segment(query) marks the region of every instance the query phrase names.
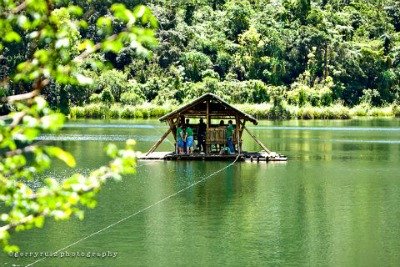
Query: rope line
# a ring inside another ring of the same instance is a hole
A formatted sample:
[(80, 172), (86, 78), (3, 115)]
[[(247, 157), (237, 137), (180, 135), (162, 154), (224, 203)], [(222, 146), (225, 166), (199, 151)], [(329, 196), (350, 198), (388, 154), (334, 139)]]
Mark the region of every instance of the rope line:
[[(213, 176), (227, 169), (236, 163), (240, 156), (240, 154), (238, 154), (234, 161), (222, 168), (199, 180), (189, 185), (170, 195), (165, 197), (162, 199), (152, 204), (133, 213), (103, 228), (84, 237), (60, 249), (52, 254), (56, 254), (73, 246), (96, 235), (125, 221), (141, 213), (146, 211), (159, 204), (169, 199), (174, 197), (187, 190), (207, 180)], [(42, 261), (48, 257), (44, 257), (37, 260), (25, 266), (27, 267), (31, 266)], [(144, 164), (136, 167), (140, 167), (149, 164)]]

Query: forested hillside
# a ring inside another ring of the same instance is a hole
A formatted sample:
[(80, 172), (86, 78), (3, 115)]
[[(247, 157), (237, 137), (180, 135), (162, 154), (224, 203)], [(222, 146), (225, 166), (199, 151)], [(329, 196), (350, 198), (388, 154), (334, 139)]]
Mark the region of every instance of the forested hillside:
[[(115, 69), (98, 71), (95, 64), (86, 63), (84, 72), (95, 80), (91, 86), (60, 86), (53, 81), (44, 92), (52, 106), (68, 109), (68, 105), (84, 105), (101, 102), (109, 104), (115, 102), (127, 105), (136, 105), (149, 102), (159, 105), (171, 104), (176, 105), (190, 100), (206, 92), (213, 92), (233, 103), (271, 103), (282, 105), (323, 107), (340, 103), (350, 107), (357, 105), (381, 106), (394, 103), (399, 100), (400, 84), (400, 2), (396, 0), (207, 0), (175, 1), (119, 1), (130, 7), (143, 3), (150, 7), (158, 20), (159, 26), (157, 32), (158, 46), (150, 45), (152, 55), (144, 54), (138, 56), (136, 47), (124, 48), (121, 53), (108, 52), (93, 62), (113, 63)], [(85, 31), (70, 33), (70, 41), (85, 37), (96, 40), (98, 33), (96, 26), (97, 17), (106, 15), (106, 8), (116, 1), (108, 0), (95, 0), (88, 3), (84, 1), (74, 1), (84, 5), (89, 24)], [(4, 48), (1, 58), (1, 76), (10, 76), (9, 70), (29, 55), (29, 38), (21, 43)], [(14, 94), (30, 88), (26, 85), (10, 81), (2, 84), (2, 94)]]

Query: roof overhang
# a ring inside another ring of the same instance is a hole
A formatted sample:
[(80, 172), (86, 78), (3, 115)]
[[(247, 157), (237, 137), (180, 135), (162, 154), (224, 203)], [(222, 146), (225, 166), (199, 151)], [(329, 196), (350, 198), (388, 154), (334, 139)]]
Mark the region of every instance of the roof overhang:
[(207, 93), (185, 105), (163, 116), (158, 120), (165, 121), (171, 119), (177, 118), (181, 116), (206, 116), (207, 112), (207, 101), (209, 104), (209, 115), (213, 118), (235, 117), (239, 117), (240, 119), (244, 119), (251, 122), (257, 126), (258, 122), (254, 117), (239, 110), (228, 103), (216, 95), (211, 93)]

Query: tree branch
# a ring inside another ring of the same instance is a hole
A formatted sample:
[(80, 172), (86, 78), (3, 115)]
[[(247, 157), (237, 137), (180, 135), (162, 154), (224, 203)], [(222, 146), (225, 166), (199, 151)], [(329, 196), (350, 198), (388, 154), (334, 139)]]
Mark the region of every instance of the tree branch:
[(19, 112), (14, 115), (12, 123), (10, 124), (10, 128), (12, 129), (17, 126), (26, 114), (26, 112), (22, 111), (23, 112)]
[(12, 103), (18, 101), (27, 100), (39, 95), (42, 88), (49, 84), (49, 79), (45, 79), (41, 80), (39, 79), (36, 83), (34, 87), (34, 90), (30, 92), (16, 95), (10, 96), (9, 96), (6, 98), (7, 102)]
[[(36, 214), (32, 214), (25, 217), (19, 220), (18, 222), (10, 223), (0, 227), (0, 232), (10, 230), (20, 225), (26, 224), (27, 223), (33, 220), (38, 217), (43, 216), (47, 217), (47, 216), (52, 213), (48, 211), (43, 211), (43, 212)], [(80, 196), (93, 190), (97, 188), (97, 186), (90, 186), (84, 190), (74, 191), (80, 195)], [(108, 172), (97, 179), (101, 180), (99, 181), (109, 179), (113, 177), (113, 173), (112, 172)], [(38, 198), (38, 194), (34, 194), (27, 198), (30, 200), (34, 200)], [(54, 192), (50, 192), (47, 194), (51, 194)], [(40, 197), (46, 197), (41, 195)]]
[[(1, 227), (0, 228), (0, 232), (5, 231), (7, 231), (20, 225), (22, 225), (28, 222), (33, 220), (35, 217), (34, 215), (28, 215), (17, 222), (8, 224)], [(37, 215), (36, 217), (43, 216), (45, 216), (48, 214), (45, 212), (42, 213)]]
[(23, 0), (23, 2), (13, 9), (12, 12), (14, 14), (16, 14), (20, 12), (25, 9), (27, 5), (25, 0), (24, 2)]
[(33, 151), (35, 147), (38, 147), (35, 145), (30, 145), (22, 149), (13, 150), (6, 153), (6, 157), (10, 157), (21, 154), (31, 152)]
[(13, 102), (25, 100), (30, 99), (38, 95), (39, 95), (40, 91), (36, 89), (30, 92), (16, 95), (8, 96), (6, 99), (8, 103), (13, 103)]

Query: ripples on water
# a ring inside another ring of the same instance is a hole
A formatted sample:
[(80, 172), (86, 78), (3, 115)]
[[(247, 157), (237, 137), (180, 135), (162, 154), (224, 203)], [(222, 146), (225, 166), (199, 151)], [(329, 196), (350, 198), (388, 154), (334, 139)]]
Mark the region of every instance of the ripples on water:
[[(147, 137), (142, 136), (124, 135), (79, 135), (75, 134), (67, 135), (61, 135), (45, 134), (37, 138), (38, 141), (93, 141), (116, 142), (123, 142), (129, 139), (133, 139), (137, 141), (142, 141), (149, 142), (156, 141), (160, 138), (157, 136), (145, 136)], [(299, 138), (297, 139), (305, 140), (325, 142), (346, 143), (370, 143), (393, 144), (400, 144), (400, 140), (374, 140), (340, 139), (326, 139), (304, 138)]]
[[(316, 126), (315, 127), (311, 126), (267, 126), (246, 126), (250, 129), (265, 130), (294, 130), (329, 131), (395, 131), (400, 132), (400, 127), (345, 127)], [(155, 129), (168, 128), (163, 125), (157, 125), (135, 124), (110, 124), (72, 123), (66, 123), (63, 128), (105, 128), (134, 129)]]
[[(136, 125), (132, 124), (87, 124), (83, 123), (81, 124), (69, 123), (64, 126), (64, 128), (69, 129), (79, 128), (102, 129), (155, 129), (158, 135), (133, 135), (111, 134), (44, 134), (38, 137), (37, 140), (42, 141), (89, 141), (122, 142), (130, 139), (134, 139), (138, 141), (151, 142), (157, 141), (159, 138), (159, 134), (167, 127), (158, 125), (158, 126), (139, 124)], [(318, 127), (296, 126), (264, 126), (248, 127), (248, 128), (259, 131), (275, 130), (279, 131), (283, 130), (296, 131), (326, 131), (333, 132), (335, 131), (342, 132), (400, 132), (400, 127)], [(370, 143), (393, 144), (400, 144), (400, 140), (370, 140), (348, 139), (318, 139), (306, 138), (309, 140), (325, 142), (348, 143)]]
[(143, 129), (162, 128), (166, 128), (164, 127), (159, 125), (157, 126), (150, 125), (134, 124), (84, 124), (86, 123), (78, 124), (72, 123), (68, 123), (64, 125), (64, 128), (111, 128), (130, 129)]
[(256, 127), (248, 127), (246, 128), (251, 128), (259, 130), (292, 130), (313, 131), (373, 131), (384, 132), (389, 131), (389, 132), (393, 131), (400, 132), (400, 128), (396, 128), (384, 127), (386, 128), (378, 127), (326, 127), (315, 127), (297, 126), (299, 127), (293, 126), (258, 126)]
[(42, 141), (109, 141), (109, 142), (113, 141), (120, 142), (125, 141), (129, 139), (134, 139), (137, 141), (143, 141), (147, 142), (154, 141), (158, 140), (159, 136), (155, 136), (149, 135), (150, 136), (132, 135), (124, 135), (102, 134), (61, 134), (57, 135), (53, 134), (43, 134), (36, 139)]

